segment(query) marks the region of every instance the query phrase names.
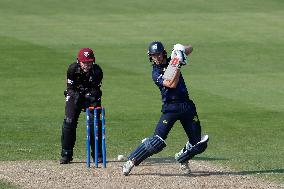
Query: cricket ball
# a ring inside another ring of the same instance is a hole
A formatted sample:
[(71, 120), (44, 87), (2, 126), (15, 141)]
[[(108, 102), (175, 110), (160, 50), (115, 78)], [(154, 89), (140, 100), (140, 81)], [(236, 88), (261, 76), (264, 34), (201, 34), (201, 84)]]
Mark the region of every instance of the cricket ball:
[(124, 156), (122, 155), (118, 155), (117, 160), (120, 161), (124, 160)]

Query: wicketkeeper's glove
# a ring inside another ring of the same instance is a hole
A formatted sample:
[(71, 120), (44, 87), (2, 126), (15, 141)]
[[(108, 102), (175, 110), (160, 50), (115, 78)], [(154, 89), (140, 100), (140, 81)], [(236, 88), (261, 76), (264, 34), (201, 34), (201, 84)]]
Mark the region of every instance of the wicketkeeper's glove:
[(102, 95), (102, 94), (101, 90), (92, 90), (88, 92), (85, 94), (85, 99), (87, 103), (87, 104), (92, 105), (96, 104), (100, 99)]

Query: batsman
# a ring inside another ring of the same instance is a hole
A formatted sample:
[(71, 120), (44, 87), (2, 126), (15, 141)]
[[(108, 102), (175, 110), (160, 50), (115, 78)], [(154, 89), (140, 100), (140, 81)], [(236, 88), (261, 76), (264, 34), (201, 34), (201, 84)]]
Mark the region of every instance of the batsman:
[(209, 139), (208, 135), (201, 136), (201, 127), (194, 102), (191, 99), (181, 72), (181, 70), (187, 63), (187, 57), (192, 53), (193, 49), (192, 45), (184, 45), (178, 44), (174, 45), (170, 57), (167, 57), (167, 53), (162, 43), (158, 41), (153, 41), (148, 48), (148, 56), (151, 63), (152, 61), (152, 79), (159, 89), (162, 97), (162, 113), (160, 119), (157, 124), (153, 135), (147, 138), (143, 139), (141, 144), (129, 155), (128, 160), (123, 166), (122, 171), (125, 176), (128, 176), (134, 166), (138, 166), (143, 160), (163, 150), (166, 146), (166, 139), (175, 122), (179, 120), (187, 136), (188, 140), (183, 148), (179, 152), (175, 154), (175, 158), (180, 164), (180, 168), (186, 173), (191, 173), (188, 161), (196, 155), (204, 152), (207, 147), (207, 143)]
[[(67, 88), (64, 92), (66, 99), (65, 112), (65, 116), (62, 127), (61, 142), (62, 146), (60, 164), (66, 164), (70, 163), (73, 159), (73, 149), (75, 145), (76, 137), (76, 130), (79, 116), (81, 111), (85, 111), (88, 107), (92, 106), (96, 107), (101, 106), (101, 98), (102, 94), (101, 87), (103, 76), (103, 72), (100, 66), (95, 63), (95, 58), (93, 50), (89, 48), (82, 48), (78, 53), (77, 57), (77, 61), (69, 65), (67, 72)], [(102, 135), (101, 128), (101, 123), (99, 123), (98, 138), (99, 136), (99, 159), (103, 158), (102, 157), (101, 148), (101, 139)], [(92, 142), (91, 145), (92, 152), (91, 154), (94, 158), (94, 145)], [(93, 141), (93, 137), (94, 133), (91, 127), (91, 141)], [(93, 120), (93, 113), (92, 116), (90, 119)]]

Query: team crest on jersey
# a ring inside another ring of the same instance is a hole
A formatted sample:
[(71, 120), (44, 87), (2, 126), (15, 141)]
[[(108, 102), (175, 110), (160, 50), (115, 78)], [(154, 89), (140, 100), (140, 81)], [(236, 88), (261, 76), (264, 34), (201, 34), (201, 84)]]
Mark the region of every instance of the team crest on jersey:
[(163, 124), (166, 125), (168, 124), (168, 121), (167, 120), (163, 120)]
[(197, 116), (195, 115), (193, 119), (195, 122), (198, 122), (199, 120)]
[(73, 84), (73, 80), (67, 79), (67, 83), (69, 84)]
[(84, 56), (87, 57), (89, 56), (89, 52), (84, 52)]
[(66, 97), (66, 102), (69, 101), (70, 97), (68, 94)]

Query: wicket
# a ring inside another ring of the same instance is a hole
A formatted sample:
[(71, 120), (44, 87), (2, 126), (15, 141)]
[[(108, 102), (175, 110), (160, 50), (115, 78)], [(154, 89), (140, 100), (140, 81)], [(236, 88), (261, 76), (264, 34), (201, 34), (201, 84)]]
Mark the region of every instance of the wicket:
[[(94, 119), (93, 123), (94, 137), (94, 141), (92, 141), (94, 145), (94, 162), (96, 169), (98, 166), (98, 158), (99, 146), (98, 148), (99, 138), (98, 134), (99, 128), (99, 121), (101, 121), (102, 137), (102, 157), (103, 167), (106, 168), (106, 151), (105, 132), (105, 108), (103, 107), (90, 107), (86, 109), (86, 160), (87, 168), (90, 168), (90, 156), (91, 140), (90, 142), (91, 133), (90, 116), (93, 109), (93, 115), (94, 113), (93, 119)], [(99, 116), (99, 110), (101, 110), (101, 114)]]

